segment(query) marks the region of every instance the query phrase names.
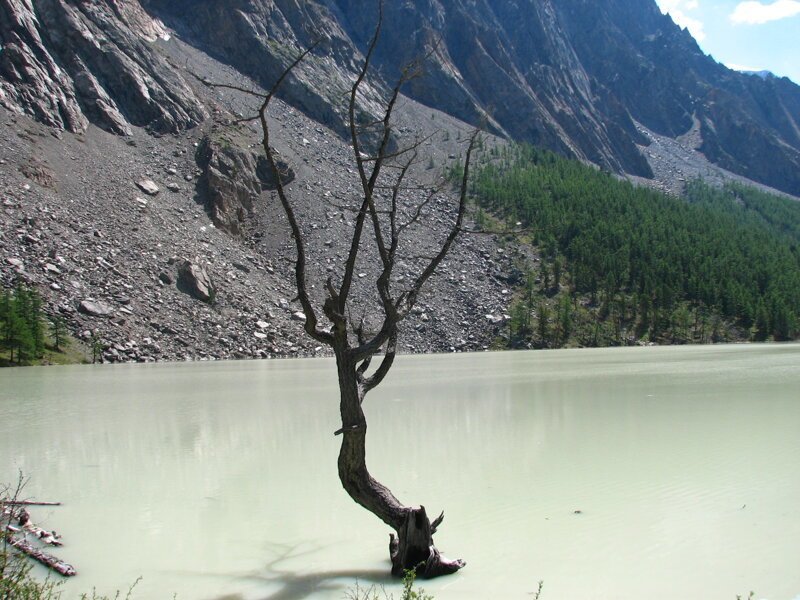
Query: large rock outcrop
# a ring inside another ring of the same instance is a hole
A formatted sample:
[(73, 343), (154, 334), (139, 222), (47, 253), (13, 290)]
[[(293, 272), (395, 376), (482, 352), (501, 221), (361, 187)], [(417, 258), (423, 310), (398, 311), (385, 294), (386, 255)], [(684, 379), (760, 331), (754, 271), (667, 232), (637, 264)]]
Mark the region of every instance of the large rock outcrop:
[(200, 265), (185, 259), (178, 267), (178, 278), (177, 283), (178, 289), (188, 294), (194, 298), (208, 304), (214, 304), (216, 299), (217, 289), (209, 273)]
[(75, 0), (0, 0), (0, 39), (3, 49), (0, 55), (0, 104), (13, 111), (26, 113), (47, 124), (74, 132), (82, 132), (91, 121), (110, 132), (127, 134), (131, 125), (147, 127), (156, 132), (174, 132), (198, 123), (204, 116), (203, 108), (188, 85), (151, 45), (158, 39), (167, 35), (163, 26), (147, 14), (135, 0), (110, 0), (102, 2)]
[[(256, 202), (263, 191), (276, 188), (276, 175), (272, 170), (262, 152), (250, 150), (245, 140), (239, 140), (233, 130), (223, 134), (206, 136), (201, 140), (196, 153), (197, 163), (203, 173), (197, 185), (200, 197), (206, 207), (215, 225), (233, 235), (240, 235), (249, 215), (253, 214)], [(287, 163), (281, 161), (278, 165), (284, 185), (289, 184), (294, 178), (294, 173)]]

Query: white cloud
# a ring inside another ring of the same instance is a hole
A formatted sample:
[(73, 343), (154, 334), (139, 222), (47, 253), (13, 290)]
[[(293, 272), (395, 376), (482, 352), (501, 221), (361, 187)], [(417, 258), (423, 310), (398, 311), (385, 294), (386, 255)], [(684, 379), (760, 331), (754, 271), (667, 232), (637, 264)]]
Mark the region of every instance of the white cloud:
[(729, 68), (737, 71), (746, 72), (760, 72), (765, 69), (757, 67), (747, 66), (729, 62), (724, 64)]
[(748, 67), (744, 65), (740, 65), (735, 63), (725, 63), (725, 66), (736, 71), (762, 71), (764, 70), (757, 67)]
[(788, 18), (800, 14), (800, 0), (777, 0), (769, 4), (765, 4), (756, 0), (749, 0), (738, 3), (729, 19), (734, 23), (739, 24), (763, 24), (768, 22)]
[(698, 19), (693, 17), (687, 13), (699, 9), (699, 4), (698, 0), (659, 0), (658, 3), (663, 13), (670, 15), (675, 23), (681, 27), (688, 29), (691, 34), (698, 42), (702, 42), (706, 36), (703, 22)]

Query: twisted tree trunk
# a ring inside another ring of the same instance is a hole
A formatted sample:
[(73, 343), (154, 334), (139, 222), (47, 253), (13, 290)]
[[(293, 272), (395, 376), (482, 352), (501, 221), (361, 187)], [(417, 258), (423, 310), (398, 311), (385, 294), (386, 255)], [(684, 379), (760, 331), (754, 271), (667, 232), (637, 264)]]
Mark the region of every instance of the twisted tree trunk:
[(403, 505), (390, 490), (371, 476), (366, 466), (366, 443), (367, 423), (361, 406), (367, 390), (358, 376), (357, 364), (350, 356), (349, 349), (335, 345), (340, 393), (340, 409), (343, 427), (340, 431), (343, 438), (338, 460), (339, 477), (344, 488), (354, 501), (374, 514), (395, 531), (390, 537), (390, 554), (393, 576), (402, 577), (407, 570), (415, 570), (418, 577), (427, 578), (454, 573), (466, 564), (462, 559), (450, 560), (441, 555), (433, 543), (433, 535), (443, 519), (443, 514), (432, 524), (423, 506), (411, 507)]

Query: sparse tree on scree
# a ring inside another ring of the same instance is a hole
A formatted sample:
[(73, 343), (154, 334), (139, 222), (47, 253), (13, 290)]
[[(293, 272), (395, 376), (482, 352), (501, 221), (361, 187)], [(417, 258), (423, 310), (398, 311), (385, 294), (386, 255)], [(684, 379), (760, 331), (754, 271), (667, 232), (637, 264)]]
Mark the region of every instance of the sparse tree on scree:
[[(423, 506), (408, 506), (399, 501), (389, 489), (372, 477), (365, 461), (367, 424), (362, 405), (366, 395), (384, 380), (395, 359), (399, 324), (411, 312), (423, 287), (446, 256), (457, 237), (464, 229), (470, 161), (479, 136), (476, 130), (469, 138), (456, 208), (451, 224), (428, 257), (406, 256), (400, 245), (405, 233), (425, 220), (425, 209), (437, 195), (437, 190), (426, 190), (423, 198), (408, 206), (409, 187), (407, 180), (419, 157), (418, 151), (424, 140), (420, 140), (406, 148), (392, 148), (392, 116), (403, 85), (420, 74), (421, 60), (405, 67), (382, 107), (382, 118), (366, 125), (358, 121), (357, 112), (359, 96), (380, 36), (383, 18), (381, 8), (375, 31), (356, 79), (349, 91), (349, 129), (353, 160), (360, 182), (358, 201), (360, 205), (352, 224), (348, 255), (340, 272), (312, 287), (307, 276), (307, 243), (279, 167), (276, 152), (270, 144), (269, 105), (282, 83), (315, 47), (307, 49), (286, 69), (266, 95), (262, 95), (258, 116), (263, 132), (263, 150), (276, 178), (277, 195), (287, 218), (296, 249), (295, 274), (297, 296), (305, 316), (305, 331), (313, 339), (332, 348), (337, 364), (342, 427), (335, 434), (343, 436), (337, 465), (341, 483), (354, 501), (376, 515), (395, 532), (389, 537), (393, 575), (401, 576), (411, 568), (421, 577), (432, 577), (454, 573), (465, 565), (465, 561), (446, 559), (434, 546), (432, 537), (442, 523), (444, 514), (431, 521)], [(367, 332), (364, 319), (351, 316), (363, 312), (367, 307), (355, 305), (351, 295), (354, 279), (358, 280), (356, 264), (367, 244), (377, 249), (378, 274), (374, 281), (378, 326), (372, 333)], [(402, 260), (418, 266), (415, 276), (401, 283), (391, 281), (395, 267)], [(383, 354), (376, 369), (369, 370), (375, 354)], [(316, 292), (324, 290), (323, 299), (315, 301), (310, 294), (312, 289)], [(253, 94), (242, 88), (205, 82), (215, 87), (226, 87)], [(321, 317), (330, 323), (320, 323)]]

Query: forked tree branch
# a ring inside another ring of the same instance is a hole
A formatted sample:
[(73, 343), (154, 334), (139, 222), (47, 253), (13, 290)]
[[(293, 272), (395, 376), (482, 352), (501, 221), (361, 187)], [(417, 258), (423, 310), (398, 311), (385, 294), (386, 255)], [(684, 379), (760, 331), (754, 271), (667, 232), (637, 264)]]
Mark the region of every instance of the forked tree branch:
[(368, 393), (382, 382), (390, 370), (396, 357), (397, 335), (397, 328), (389, 337), (386, 350), (382, 361), (378, 368), (373, 375), (363, 381), (364, 394)]
[[(409, 288), (396, 297), (391, 294), (390, 283), (402, 234), (421, 219), (422, 213), (439, 192), (438, 188), (430, 189), (427, 197), (415, 206), (409, 219), (403, 223), (399, 221), (401, 193), (405, 191), (404, 182), (418, 157), (418, 149), (433, 136), (426, 136), (399, 150), (389, 151), (392, 134), (392, 117), (403, 85), (421, 74), (421, 64), (438, 49), (438, 42), (423, 58), (408, 65), (403, 69), (388, 98), (382, 118), (363, 124), (357, 124), (357, 108), (359, 93), (368, 73), (383, 26), (383, 3), (380, 2), (377, 24), (362, 65), (350, 90), (348, 110), (351, 146), (361, 185), (363, 197), (360, 208), (351, 207), (357, 214), (340, 287), (336, 290), (330, 277), (325, 285), (328, 295), (322, 310), (340, 332), (347, 330), (347, 309), (367, 216), (371, 220), (374, 238), (382, 266), (376, 285), (384, 314), (382, 327), (369, 341), (364, 338), (363, 323), (357, 332), (358, 339), (356, 348), (350, 348), (345, 335), (345, 345), (352, 358), (361, 362), (356, 373), (365, 393), (381, 383), (392, 366), (396, 353), (398, 324), (414, 306), (421, 290), (448, 253), (456, 237), (463, 232), (480, 233), (463, 228), (471, 156), (478, 138), (478, 129), (472, 134), (467, 151), (455, 220), (437, 253), (426, 259), (428, 263)], [(206, 79), (199, 80), (209, 87), (232, 90), (263, 100), (256, 116), (241, 121), (259, 120), (263, 131), (262, 145), (269, 165), (276, 175), (276, 191), (290, 226), (296, 250), (295, 273), (297, 296), (306, 318), (305, 330), (314, 340), (334, 346), (336, 334), (318, 327), (318, 317), (309, 295), (306, 270), (307, 260), (305, 241), (294, 209), (289, 199), (275, 153), (270, 143), (270, 131), (267, 113), (272, 100), (287, 77), (320, 43), (315, 42), (298, 56), (282, 73), (266, 94), (233, 84), (212, 83)], [(380, 128), (380, 139), (375, 154), (367, 155), (362, 152), (361, 132), (368, 128)], [(375, 189), (391, 190), (388, 211), (377, 208)], [(372, 358), (385, 345), (382, 363), (371, 377), (365, 377)], [(398, 171), (390, 183), (380, 183), (385, 168)], [(388, 240), (384, 232), (381, 215), (388, 215)], [(398, 164), (393, 161), (410, 154), (409, 158)]]
[(476, 129), (471, 136), (465, 157), (463, 174), (461, 184), (458, 210), (455, 222), (439, 252), (417, 279), (409, 292), (406, 302), (408, 311), (412, 308), (421, 289), (448, 253), (452, 244), (461, 232), (467, 205), (469, 176), (471, 157), (481, 131)]
[(453, 224), (438, 252), (433, 256), (409, 289), (404, 292), (396, 299), (392, 300), (393, 309), (386, 312), (383, 324), (379, 332), (370, 340), (353, 349), (352, 353), (356, 360), (361, 360), (376, 352), (395, 335), (398, 323), (408, 314), (415, 305), (422, 288), (448, 254), (453, 243), (462, 231), (464, 218), (467, 209), (468, 187), (471, 157), (481, 132), (476, 129), (471, 136), (468, 144), (460, 188), (457, 213)]

